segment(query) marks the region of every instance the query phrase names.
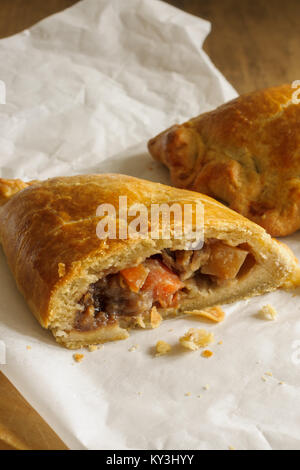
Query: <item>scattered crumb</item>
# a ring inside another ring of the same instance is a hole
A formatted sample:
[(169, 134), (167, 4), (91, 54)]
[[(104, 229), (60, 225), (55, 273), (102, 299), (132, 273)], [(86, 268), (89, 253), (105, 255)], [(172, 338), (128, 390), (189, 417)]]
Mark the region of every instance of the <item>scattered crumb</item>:
[(72, 355), (74, 356), (73, 357), (76, 362), (81, 362), (83, 360), (84, 356), (84, 354), (80, 354), (76, 353)]
[(201, 394), (198, 394), (197, 397), (200, 398), (201, 398)]
[(205, 384), (207, 385), (203, 386), (204, 391), (205, 390), (209, 390), (210, 389), (210, 385), (209, 384)]
[(200, 348), (204, 347), (213, 342), (214, 337), (213, 333), (209, 333), (207, 330), (203, 329), (190, 328), (185, 334), (185, 335), (179, 338), (179, 341), (183, 347), (194, 351), (199, 349)]
[(133, 352), (137, 350), (138, 349), (138, 345), (137, 344), (132, 346), (128, 349), (129, 352)]
[(281, 382), (280, 380), (279, 385), (284, 385), (286, 383), (282, 381)]
[(89, 352), (93, 352), (97, 350), (98, 348), (98, 346), (96, 345), (89, 345), (88, 348)]
[(31, 350), (33, 348), (29, 345), (27, 345), (26, 348), (27, 350)]
[(191, 396), (191, 394), (192, 393), (189, 392), (185, 393), (185, 396)]
[(171, 345), (166, 342), (162, 340), (159, 340), (156, 344), (156, 352), (155, 356), (159, 356), (164, 355), (171, 351), (172, 347)]
[(213, 356), (213, 352), (209, 350), (204, 350), (201, 355), (203, 356), (201, 357), (208, 358), (209, 358)]
[(216, 344), (221, 345), (223, 344), (223, 343), (222, 339), (221, 341), (220, 341)]
[(228, 448), (228, 450), (233, 450), (231, 451), (236, 450), (233, 446), (229, 445)]
[(138, 395), (142, 395), (141, 394), (140, 390), (139, 392), (137, 392)]
[(169, 329), (168, 332), (173, 332), (175, 330), (173, 329)]
[(262, 381), (266, 382), (267, 380), (263, 375), (261, 378)]
[(58, 274), (60, 278), (64, 276), (66, 271), (66, 268), (64, 263), (58, 263)]
[(272, 320), (272, 321), (276, 320), (276, 319), (278, 315), (277, 311), (269, 304), (265, 305), (259, 310), (259, 315), (263, 318), (267, 320)]
[(184, 311), (187, 314), (198, 316), (201, 316), (209, 319), (215, 322), (219, 322), (223, 321), (225, 317), (225, 313), (220, 306), (216, 306), (212, 307), (209, 307), (205, 309), (201, 310)]
[(265, 375), (272, 377), (273, 376), (272, 372), (268, 371), (264, 373), (266, 374)]

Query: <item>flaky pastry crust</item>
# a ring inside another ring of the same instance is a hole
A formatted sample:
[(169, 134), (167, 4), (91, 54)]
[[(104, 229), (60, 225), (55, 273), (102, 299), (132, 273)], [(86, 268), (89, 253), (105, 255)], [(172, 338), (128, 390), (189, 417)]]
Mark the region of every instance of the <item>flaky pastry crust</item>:
[(294, 271), (296, 262), (291, 252), (282, 244), (276, 243), (262, 228), (207, 196), (123, 175), (103, 174), (54, 178), (29, 185), (17, 192), (12, 189), (20, 186), (19, 182), (0, 180), (0, 188), (10, 186), (13, 195), (5, 200), (0, 209), (0, 235), (3, 248), (18, 287), (32, 311), (42, 326), (51, 330), (58, 342), (70, 348), (74, 348), (128, 337), (127, 328), (141, 325), (141, 318), (123, 315), (119, 320), (89, 331), (74, 330), (74, 322), (80, 308), (80, 300), (91, 285), (108, 274), (137, 265), (147, 258), (160, 252), (164, 249), (178, 250), (185, 249), (186, 239), (129, 239), (123, 240), (113, 239), (100, 240), (96, 234), (96, 226), (100, 219), (96, 215), (96, 208), (103, 203), (109, 203), (117, 207), (119, 195), (128, 197), (128, 207), (134, 203), (142, 203), (150, 210), (150, 204), (177, 202), (182, 205), (187, 201), (201, 202), (204, 206), (205, 238), (222, 240), (232, 246), (246, 243), (255, 258), (255, 265), (245, 274), (231, 283), (200, 291), (195, 288), (174, 308), (157, 308), (156, 319), (182, 314), (186, 311), (200, 310), (210, 306), (260, 294), (276, 288)]
[(292, 98), (296, 90), (289, 85), (284, 85), (247, 94), (225, 104), (210, 112), (201, 115), (181, 125), (175, 125), (149, 141), (148, 148), (153, 157), (162, 162), (169, 168), (173, 184), (178, 187), (198, 191), (220, 200), (233, 209), (262, 226), (273, 236), (284, 236), (292, 233), (300, 228), (300, 106)]

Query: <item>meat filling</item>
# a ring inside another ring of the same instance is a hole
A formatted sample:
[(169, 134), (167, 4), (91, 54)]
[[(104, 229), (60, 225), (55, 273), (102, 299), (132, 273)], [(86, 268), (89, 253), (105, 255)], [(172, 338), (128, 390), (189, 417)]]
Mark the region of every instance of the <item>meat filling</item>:
[(165, 250), (160, 254), (147, 259), (141, 264), (131, 268), (127, 268), (115, 274), (111, 274), (89, 286), (88, 292), (83, 296), (80, 302), (83, 308), (78, 314), (76, 319), (75, 328), (81, 331), (87, 331), (105, 325), (113, 323), (121, 316), (135, 316), (149, 313), (153, 306), (161, 308), (176, 307), (182, 295), (186, 292), (186, 281), (192, 278), (199, 279), (205, 278), (211, 283), (217, 284), (235, 279), (239, 273), (245, 271), (244, 266), (252, 267), (253, 263), (249, 263), (249, 257), (254, 259), (250, 252), (248, 246), (236, 247), (231, 247), (220, 241), (210, 239), (201, 250), (194, 251), (190, 250)]

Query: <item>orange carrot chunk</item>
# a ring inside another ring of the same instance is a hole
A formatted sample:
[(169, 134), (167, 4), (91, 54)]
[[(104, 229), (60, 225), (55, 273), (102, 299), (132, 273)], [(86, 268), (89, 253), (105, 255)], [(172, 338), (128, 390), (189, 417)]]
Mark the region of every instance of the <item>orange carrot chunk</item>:
[(149, 273), (149, 269), (142, 264), (139, 265), (131, 268), (127, 268), (120, 271), (121, 276), (122, 275), (131, 291), (138, 293), (142, 286), (143, 286), (146, 279)]
[(163, 263), (156, 259), (150, 259), (145, 261), (145, 266), (149, 269), (149, 273), (143, 285), (142, 290), (145, 291), (149, 291), (152, 293), (154, 302), (157, 301), (165, 308), (168, 307), (173, 306), (175, 301), (177, 300), (176, 295), (177, 291), (178, 291), (184, 287), (184, 284), (180, 281), (179, 277), (175, 274), (166, 266)]

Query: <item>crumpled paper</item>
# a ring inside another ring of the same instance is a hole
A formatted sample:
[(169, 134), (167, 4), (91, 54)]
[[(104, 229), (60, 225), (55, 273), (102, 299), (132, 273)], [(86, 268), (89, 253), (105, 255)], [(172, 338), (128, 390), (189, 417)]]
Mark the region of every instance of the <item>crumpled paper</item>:
[[(300, 377), (300, 329), (298, 292), (280, 291), (225, 307), (227, 318), (222, 324), (217, 325), (192, 317), (166, 321), (157, 329), (132, 331), (128, 340), (109, 344), (92, 353), (86, 351), (82, 363), (74, 363), (73, 353), (58, 346), (50, 334), (39, 326), (19, 294), (1, 251), (0, 256), (1, 295), (0, 316), (0, 339), (6, 343), (7, 363), (0, 368), (71, 449), (264, 449), (300, 449)], [(202, 50), (203, 43), (210, 30), (210, 24), (156, 0), (85, 0), (17, 35), (0, 41), (0, 79), (6, 83), (7, 105), (0, 105), (1, 177), (31, 179), (91, 172), (118, 172), (169, 183), (168, 172), (151, 159), (146, 150), (147, 140), (166, 127), (208, 110), (236, 96), (235, 92)], [(202, 358), (200, 352), (185, 352), (177, 347), (168, 355), (154, 358), (153, 347), (160, 338), (176, 346), (179, 336), (190, 327), (203, 327), (214, 332), (216, 340), (211, 348), (215, 355), (209, 359)], [(257, 315), (259, 307), (271, 303), (280, 313), (276, 321), (264, 321)], [(299, 255), (299, 233), (287, 239), (289, 244)]]

